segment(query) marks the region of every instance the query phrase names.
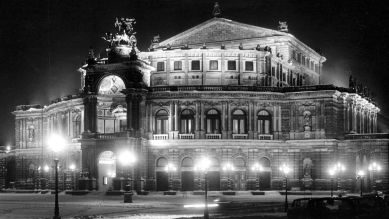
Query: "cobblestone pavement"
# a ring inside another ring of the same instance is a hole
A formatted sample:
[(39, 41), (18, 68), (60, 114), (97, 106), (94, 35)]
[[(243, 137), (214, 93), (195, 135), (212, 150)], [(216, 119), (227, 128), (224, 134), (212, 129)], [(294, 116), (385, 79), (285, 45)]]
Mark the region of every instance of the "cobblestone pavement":
[[(133, 195), (133, 203), (123, 203), (123, 196), (107, 196), (102, 193), (94, 192), (87, 195), (77, 196), (59, 194), (60, 212), (61, 218), (73, 218), (77, 219), (84, 218), (147, 218), (154, 219), (159, 218), (163, 219), (172, 218), (202, 218), (203, 208), (184, 208), (184, 205), (193, 204), (204, 204), (203, 196), (180, 193), (174, 196), (165, 196), (159, 193), (152, 193), (146, 196)], [(210, 212), (211, 218), (286, 218), (286, 214), (282, 212), (281, 206), (284, 201), (284, 197), (277, 192), (266, 192), (266, 195), (262, 195), (254, 196), (248, 193), (239, 193), (235, 196), (220, 196), (218, 192), (210, 192), (209, 203), (216, 199), (245, 203), (250, 202), (255, 202), (262, 203), (258, 209), (225, 211), (217, 208), (210, 208)], [(52, 218), (54, 211), (54, 195), (48, 194), (28, 194), (0, 193), (0, 218)], [(289, 196), (289, 201), (305, 196)]]

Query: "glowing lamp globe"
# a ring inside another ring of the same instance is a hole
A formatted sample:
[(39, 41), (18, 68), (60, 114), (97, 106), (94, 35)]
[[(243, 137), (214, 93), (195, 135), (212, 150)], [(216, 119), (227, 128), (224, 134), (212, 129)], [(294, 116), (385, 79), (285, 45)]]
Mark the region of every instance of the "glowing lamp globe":
[(64, 139), (59, 135), (55, 134), (52, 134), (49, 138), (47, 142), (49, 149), (56, 153), (60, 152), (60, 151), (64, 150), (66, 143)]
[(120, 153), (119, 154), (118, 159), (121, 164), (126, 166), (129, 165), (130, 165), (136, 162), (136, 159), (135, 154), (129, 151), (124, 151)]

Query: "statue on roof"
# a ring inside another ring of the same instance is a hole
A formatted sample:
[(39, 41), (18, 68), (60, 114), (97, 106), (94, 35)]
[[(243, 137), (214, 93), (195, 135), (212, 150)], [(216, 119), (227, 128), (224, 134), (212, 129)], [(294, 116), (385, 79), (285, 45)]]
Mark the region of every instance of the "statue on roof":
[(215, 2), (213, 12), (212, 13), (214, 17), (219, 17), (221, 14), (221, 10), (219, 5), (218, 2)]
[(279, 23), (278, 30), (282, 32), (288, 32), (288, 26), (286, 21), (283, 22), (279, 21)]
[(117, 29), (118, 27), (118, 33), (114, 34), (107, 32), (104, 37), (102, 37), (105, 41), (109, 42), (109, 47), (118, 46), (125, 46), (134, 47), (137, 51), (136, 46), (137, 40), (135, 36), (136, 32), (134, 32), (134, 30), (133, 26), (136, 22), (135, 23), (135, 19), (131, 18), (132, 19), (126, 18), (122, 18), (120, 19), (116, 18), (114, 25)]

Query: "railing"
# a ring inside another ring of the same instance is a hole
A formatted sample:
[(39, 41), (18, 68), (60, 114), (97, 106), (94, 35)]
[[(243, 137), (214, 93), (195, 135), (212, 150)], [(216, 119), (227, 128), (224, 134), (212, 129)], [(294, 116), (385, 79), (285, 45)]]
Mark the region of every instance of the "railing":
[(258, 134), (258, 139), (261, 140), (273, 140), (273, 135), (267, 134)]
[(168, 136), (168, 134), (154, 134), (153, 136), (153, 140), (165, 140), (169, 139)]
[(205, 134), (207, 140), (208, 139), (221, 139), (221, 134)]
[(248, 139), (248, 134), (232, 134), (233, 139)]
[(340, 87), (337, 87), (333, 85), (315, 85), (301, 86), (281, 87), (259, 86), (232, 85), (210, 85), (202, 86), (198, 85), (194, 86), (192, 85), (190, 86), (158, 86), (150, 87), (149, 90), (153, 92), (168, 91), (241, 91), (264, 92), (278, 92), (282, 93), (289, 92), (312, 91), (327, 90), (337, 90), (341, 92), (348, 92), (352, 93), (353, 91), (352, 89)]
[(194, 134), (179, 134), (179, 139), (194, 139)]
[(389, 134), (387, 133), (367, 133), (365, 134), (347, 134), (346, 133), (345, 138), (349, 140), (352, 139), (389, 139)]
[(129, 137), (128, 133), (126, 132), (118, 132), (116, 133), (99, 133), (95, 134), (94, 138), (95, 137), (97, 139), (104, 139), (102, 140), (111, 139), (118, 138)]

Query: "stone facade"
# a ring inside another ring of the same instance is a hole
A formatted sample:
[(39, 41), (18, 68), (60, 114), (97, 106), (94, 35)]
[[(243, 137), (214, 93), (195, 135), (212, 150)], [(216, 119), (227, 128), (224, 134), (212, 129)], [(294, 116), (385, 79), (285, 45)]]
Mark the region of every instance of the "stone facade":
[[(16, 186), (48, 188), (50, 180), (50, 167), (53, 154), (47, 150), (45, 140), (51, 133), (58, 133), (67, 138), (69, 144), (66, 150), (59, 155), (63, 170), (63, 188), (81, 188), (97, 189), (102, 191), (123, 189), (128, 182), (137, 190), (197, 190), (204, 187), (204, 176), (194, 168), (200, 158), (206, 156), (212, 161), (208, 176), (210, 190), (227, 190), (282, 189), (284, 177), (278, 168), (285, 163), (293, 169), (288, 177), (290, 188), (328, 190), (332, 181), (327, 171), (337, 162), (343, 163), (347, 171), (337, 175), (340, 189), (357, 190), (356, 171), (366, 168), (373, 161), (380, 163), (383, 167), (388, 167), (388, 135), (377, 132), (377, 115), (379, 108), (366, 97), (347, 88), (319, 84), (321, 69), (325, 58), (288, 33), (249, 25), (221, 18), (214, 18), (162, 42), (154, 41), (148, 52), (137, 52), (134, 45), (122, 44), (109, 45), (109, 58), (96, 59), (91, 52), (86, 65), (80, 68), (82, 91), (79, 95), (72, 95), (57, 99), (47, 106), (18, 106), (14, 112), (16, 145), (9, 162), (16, 173), (9, 181), (14, 181)], [(387, 189), (388, 175), (386, 170), (364, 177), (365, 186)], [(137, 161), (130, 167), (119, 164), (119, 157), (128, 150), (135, 154)], [(254, 172), (251, 167), (256, 163), (262, 164), (263, 172)], [(228, 163), (234, 165), (234, 171), (228, 173), (222, 169)], [(175, 172), (165, 172), (168, 163), (178, 167)], [(75, 184), (76, 179), (82, 183)]]

